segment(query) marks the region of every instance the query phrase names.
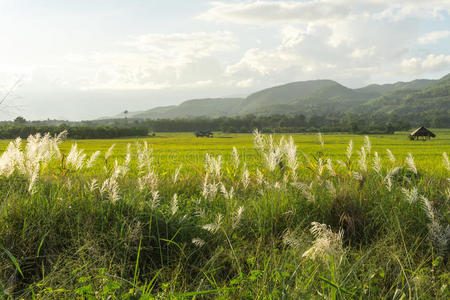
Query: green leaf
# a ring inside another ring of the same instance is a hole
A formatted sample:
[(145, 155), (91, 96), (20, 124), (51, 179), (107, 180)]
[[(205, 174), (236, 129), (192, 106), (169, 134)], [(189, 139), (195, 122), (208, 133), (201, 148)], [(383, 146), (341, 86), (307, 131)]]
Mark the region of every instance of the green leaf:
[(16, 268), (19, 273), (21, 274), (22, 278), (24, 278), (24, 276), (18, 263), (16, 259), (7, 249), (3, 248), (4, 251), (10, 259)]

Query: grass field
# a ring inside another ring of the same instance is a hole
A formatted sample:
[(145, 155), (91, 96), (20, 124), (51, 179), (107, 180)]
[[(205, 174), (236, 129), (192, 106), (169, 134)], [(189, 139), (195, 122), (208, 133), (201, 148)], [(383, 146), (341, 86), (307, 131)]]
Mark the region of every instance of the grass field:
[(191, 298), (272, 298), (276, 299), (321, 298), (331, 299), (350, 298), (446, 298), (450, 297), (448, 260), (450, 179), (450, 167), (447, 154), (450, 150), (450, 129), (432, 130), (438, 137), (427, 142), (407, 140), (406, 133), (369, 136), (342, 134), (323, 134), (323, 146), (316, 135), (294, 134), (291, 142), (288, 137), (244, 134), (216, 134), (214, 138), (195, 138), (193, 134), (168, 133), (145, 139), (135, 139), (59, 141), (49, 138), (40, 138), (8, 148), (9, 141), (0, 141), (0, 174), (0, 297), (49, 298)]

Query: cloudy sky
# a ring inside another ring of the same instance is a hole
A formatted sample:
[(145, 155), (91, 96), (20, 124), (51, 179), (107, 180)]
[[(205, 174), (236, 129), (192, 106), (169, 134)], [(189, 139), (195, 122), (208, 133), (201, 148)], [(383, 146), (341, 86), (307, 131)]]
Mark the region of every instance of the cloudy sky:
[(0, 0), (0, 99), (18, 80), (20, 84), (0, 107), (0, 119), (12, 119), (19, 115), (32, 119), (61, 118), (74, 120), (89, 119), (116, 114), (126, 109), (131, 111), (148, 109), (156, 106), (177, 104), (189, 98), (239, 96), (270, 86), (294, 81), (316, 79), (333, 79), (349, 87), (359, 87), (372, 83), (386, 83), (423, 78), (438, 78), (450, 72), (450, 0), (319, 0), (283, 1), (131, 0)]

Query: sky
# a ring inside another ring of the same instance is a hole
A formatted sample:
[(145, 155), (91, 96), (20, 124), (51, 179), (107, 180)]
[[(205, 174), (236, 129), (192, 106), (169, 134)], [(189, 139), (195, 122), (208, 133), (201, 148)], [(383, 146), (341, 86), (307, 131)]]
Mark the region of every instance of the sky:
[(0, 106), (0, 120), (10, 120), (20, 115), (28, 119), (53, 119), (82, 120), (115, 115), (125, 110), (140, 111), (159, 106), (178, 104), (188, 99), (200, 98), (245, 96), (255, 91), (288, 82), (319, 79), (332, 79), (352, 89), (374, 83), (388, 83), (424, 78), (437, 79), (450, 72), (450, 0), (315, 0), (293, 1), (113, 0), (0, 0), (0, 100), (9, 91), (13, 91)]

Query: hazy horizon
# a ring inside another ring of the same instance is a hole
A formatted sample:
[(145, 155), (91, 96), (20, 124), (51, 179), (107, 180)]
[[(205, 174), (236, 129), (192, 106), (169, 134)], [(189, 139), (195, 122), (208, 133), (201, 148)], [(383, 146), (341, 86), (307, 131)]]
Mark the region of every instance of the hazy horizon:
[(113, 116), (125, 110), (134, 111), (146, 110), (158, 106), (178, 104), (188, 99), (224, 97), (230, 95), (246, 95), (264, 88), (296, 81), (331, 79), (351, 88), (419, 79), (437, 79), (450, 72), (450, 2), (442, 0), (418, 1), (355, 0), (261, 1), (149, 1), (87, 0), (74, 2), (51, 0), (0, 0), (0, 31), (3, 41), (0, 50), (0, 100), (18, 79), (22, 83), (2, 105), (0, 120), (10, 120), (20, 115), (28, 119), (60, 119), (77, 120)]

